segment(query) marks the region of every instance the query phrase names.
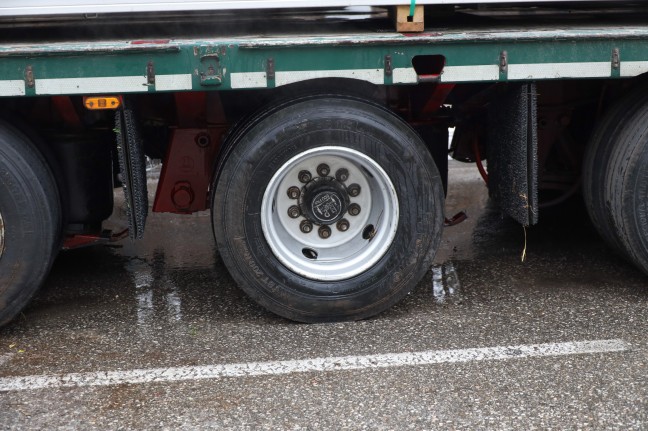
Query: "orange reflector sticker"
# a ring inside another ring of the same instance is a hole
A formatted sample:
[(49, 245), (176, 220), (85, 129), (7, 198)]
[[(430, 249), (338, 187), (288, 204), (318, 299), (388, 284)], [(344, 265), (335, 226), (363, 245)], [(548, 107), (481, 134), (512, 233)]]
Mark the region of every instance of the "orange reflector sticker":
[(121, 101), (119, 97), (84, 97), (84, 106), (89, 110), (107, 110), (116, 109), (120, 107)]

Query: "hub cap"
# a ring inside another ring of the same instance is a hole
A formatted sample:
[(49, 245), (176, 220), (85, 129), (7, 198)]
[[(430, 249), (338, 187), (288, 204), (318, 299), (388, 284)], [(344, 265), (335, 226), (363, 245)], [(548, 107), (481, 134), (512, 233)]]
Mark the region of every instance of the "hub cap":
[(362, 153), (345, 147), (327, 146), (306, 151), (295, 156), (278, 169), (268, 184), (263, 197), (261, 212), (261, 219), (264, 236), (275, 256), (290, 270), (310, 279), (332, 281), (350, 278), (363, 273), (384, 256), (395, 236), (399, 214), (397, 195), (391, 180), (381, 166)]

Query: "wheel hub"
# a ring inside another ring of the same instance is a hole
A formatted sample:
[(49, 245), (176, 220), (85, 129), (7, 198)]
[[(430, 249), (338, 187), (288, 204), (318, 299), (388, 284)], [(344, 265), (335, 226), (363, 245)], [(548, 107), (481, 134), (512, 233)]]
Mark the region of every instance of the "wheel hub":
[(324, 146), (299, 153), (279, 167), (269, 182), (263, 197), (261, 209), (261, 222), (265, 238), (274, 255), (289, 269), (300, 275), (317, 280), (342, 280), (356, 276), (372, 266), (385, 254), (394, 238), (399, 217), (398, 200), (395, 189), (389, 177), (378, 163), (364, 154), (349, 148), (333, 146)]
[(343, 185), (331, 177), (317, 177), (304, 186), (300, 201), (300, 207), (303, 215), (311, 222), (318, 225), (328, 225), (333, 224), (342, 218), (346, 211), (349, 204), (349, 197)]

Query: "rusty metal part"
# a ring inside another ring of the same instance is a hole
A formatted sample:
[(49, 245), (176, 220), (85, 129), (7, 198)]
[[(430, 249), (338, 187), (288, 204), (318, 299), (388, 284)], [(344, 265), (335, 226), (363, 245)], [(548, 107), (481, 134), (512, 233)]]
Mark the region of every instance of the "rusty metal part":
[(34, 88), (35, 86), (35, 80), (32, 66), (28, 65), (25, 69), (24, 76), (25, 81), (25, 85), (29, 88)]
[(337, 229), (342, 232), (345, 232), (349, 229), (350, 225), (348, 220), (346, 219), (342, 219), (338, 221), (336, 225)]
[(464, 221), (468, 218), (465, 212), (464, 213), (463, 211), (456, 214), (451, 218), (445, 218), (444, 225), (445, 226), (447, 227), (454, 226)]
[(301, 232), (306, 233), (308, 233), (312, 232), (313, 226), (313, 224), (308, 220), (302, 220), (302, 222), (300, 224), (300, 228)]
[(303, 170), (299, 172), (298, 177), (299, 181), (303, 183), (307, 183), (312, 179), (312, 175), (309, 171), (305, 170)]
[(341, 168), (340, 170), (339, 168), (335, 175), (336, 179), (341, 182), (345, 182), (348, 179), (349, 175), (349, 171), (345, 168)]
[(328, 226), (324, 225), (326, 226), (321, 226), (318, 231), (319, 237), (323, 239), (328, 239), (331, 235), (331, 230)]
[(298, 218), (301, 214), (301, 212), (298, 206), (294, 205), (290, 207), (289, 207), (287, 212), (289, 217), (295, 219), (293, 218)]
[(392, 58), (391, 55), (386, 55), (384, 59), (384, 70), (385, 76), (392, 76), (393, 74)]
[(348, 208), (348, 213), (353, 216), (355, 216), (359, 215), (361, 211), (361, 207), (357, 204), (356, 203), (352, 203)]
[(147, 72), (146, 77), (147, 75), (147, 85), (151, 85), (149, 86), (155, 85), (155, 69), (153, 61), (149, 61), (147, 65), (146, 72)]
[(301, 191), (298, 187), (293, 186), (288, 189), (287, 194), (290, 199), (297, 199), (300, 197)]
[[(170, 142), (160, 175), (153, 207), (153, 212), (191, 213), (209, 209), (208, 194), (209, 187), (213, 172), (214, 161), (218, 153), (220, 139), (226, 128), (211, 128), (209, 129), (177, 129), (172, 132)], [(186, 190), (190, 190), (193, 195), (193, 199), (189, 199)], [(204, 147), (199, 144), (209, 142), (208, 146)], [(187, 204), (188, 199), (192, 202)], [(178, 185), (182, 183), (182, 188)]]
[(508, 70), (508, 54), (505, 50), (500, 53), (499, 62), (499, 69), (500, 73), (506, 73)]
[(347, 187), (347, 191), (350, 197), (357, 197), (360, 193), (361, 192), (361, 188), (359, 184), (353, 183)]
[(174, 205), (179, 211), (185, 211), (189, 210), (195, 198), (195, 194), (192, 188), (190, 183), (185, 181), (180, 181), (175, 184), (171, 196), (171, 198)]
[(69, 235), (65, 238), (62, 249), (66, 250), (80, 248), (94, 245), (105, 244), (115, 242), (128, 237), (128, 229), (123, 230), (113, 234), (111, 230), (104, 230), (99, 233), (93, 234), (87, 234)]

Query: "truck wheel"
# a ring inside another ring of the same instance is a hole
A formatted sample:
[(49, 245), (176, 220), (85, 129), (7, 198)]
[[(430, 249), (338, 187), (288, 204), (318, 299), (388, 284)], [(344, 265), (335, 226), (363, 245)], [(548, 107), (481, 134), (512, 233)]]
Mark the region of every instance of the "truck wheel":
[(443, 218), (443, 188), (439, 174), (430, 155), (420, 138), (409, 126), (385, 109), (363, 100), (327, 96), (300, 100), (268, 113), (238, 137), (220, 175), (212, 201), (212, 222), (220, 253), (233, 278), (257, 302), (274, 313), (297, 321), (318, 322), (362, 319), (383, 311), (405, 296), (425, 274), (439, 245)]
[(6, 324), (20, 312), (40, 286), (47, 274), (60, 246), (61, 220), (61, 208), (58, 191), (55, 180), (44, 159), (29, 139), (4, 121), (0, 121), (0, 325)]
[(619, 123), (615, 134), (611, 135), (608, 144), (611, 148), (609, 162), (605, 172), (605, 180), (603, 192), (604, 200), (610, 214), (612, 225), (627, 256), (642, 270), (648, 274), (648, 168), (648, 100), (648, 96), (644, 95), (640, 102), (626, 108), (628, 113)]
[(643, 87), (643, 91), (639, 89), (621, 100), (607, 112), (594, 131), (586, 149), (583, 165), (583, 178), (582, 185), (583, 195), (587, 210), (594, 226), (607, 244), (619, 253), (625, 254), (625, 247), (615, 226), (613, 215), (614, 208), (610, 204), (609, 190), (606, 185), (611, 171), (609, 167), (612, 153), (618, 149), (620, 136), (627, 127), (630, 113), (635, 112), (648, 101), (647, 87)]

